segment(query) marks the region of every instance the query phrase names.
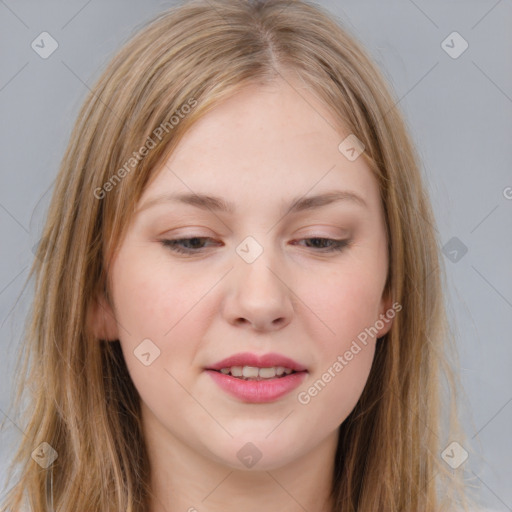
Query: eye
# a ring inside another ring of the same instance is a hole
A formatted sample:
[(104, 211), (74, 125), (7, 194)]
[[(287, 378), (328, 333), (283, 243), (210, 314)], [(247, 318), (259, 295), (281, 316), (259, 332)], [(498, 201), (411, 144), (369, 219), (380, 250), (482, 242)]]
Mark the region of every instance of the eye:
[[(200, 252), (199, 250), (204, 247), (198, 247), (202, 245), (202, 241), (211, 240), (209, 237), (189, 237), (191, 238), (169, 239), (165, 239), (161, 240), (162, 245), (170, 249), (175, 252), (185, 254), (191, 254)], [(192, 245), (192, 247), (183, 247), (182, 243), (183, 244), (188, 245)]]
[[(350, 245), (351, 240), (347, 239), (335, 239), (316, 237), (302, 239), (301, 241), (314, 241), (313, 248), (318, 249), (319, 252), (340, 252)], [(327, 247), (324, 243), (328, 243)]]
[[(162, 245), (177, 253), (184, 254), (199, 254), (204, 248), (204, 241), (213, 240), (208, 237), (189, 237), (191, 238), (169, 239), (164, 239), (160, 241)], [(299, 241), (313, 241), (313, 244), (308, 246), (319, 252), (340, 252), (350, 245), (351, 240), (347, 239), (335, 239), (316, 237), (312, 237), (310, 238), (305, 238)]]

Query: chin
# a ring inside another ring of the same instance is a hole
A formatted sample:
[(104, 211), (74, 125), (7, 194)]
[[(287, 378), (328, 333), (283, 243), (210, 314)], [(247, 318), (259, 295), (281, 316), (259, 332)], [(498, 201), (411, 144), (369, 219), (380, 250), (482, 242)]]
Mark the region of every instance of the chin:
[[(218, 462), (234, 470), (249, 471), (268, 471), (278, 469), (288, 464), (301, 454), (293, 452), (295, 447), (304, 445), (301, 440), (291, 440), (288, 438), (286, 442), (276, 436), (275, 439), (264, 439), (267, 434), (241, 437), (236, 437), (229, 442), (226, 450), (221, 453), (218, 452), (219, 445), (216, 445), (215, 450), (211, 452), (212, 457)], [(226, 459), (226, 453), (229, 453), (230, 457)]]

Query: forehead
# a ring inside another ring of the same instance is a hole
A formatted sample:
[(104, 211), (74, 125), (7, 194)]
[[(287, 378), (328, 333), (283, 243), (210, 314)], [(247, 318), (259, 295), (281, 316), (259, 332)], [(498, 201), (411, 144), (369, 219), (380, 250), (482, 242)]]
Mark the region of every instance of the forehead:
[(343, 190), (359, 195), (370, 208), (379, 201), (378, 183), (362, 156), (351, 162), (340, 150), (338, 145), (350, 134), (334, 127), (340, 124), (333, 119), (329, 109), (299, 82), (287, 83), (282, 80), (270, 85), (255, 85), (247, 87), (221, 103), (195, 123), (187, 132), (143, 195), (142, 200), (166, 194), (202, 194), (224, 198), (236, 208), (248, 207), (253, 201), (266, 204), (274, 200), (281, 204), (284, 200), (323, 193), (333, 190)]

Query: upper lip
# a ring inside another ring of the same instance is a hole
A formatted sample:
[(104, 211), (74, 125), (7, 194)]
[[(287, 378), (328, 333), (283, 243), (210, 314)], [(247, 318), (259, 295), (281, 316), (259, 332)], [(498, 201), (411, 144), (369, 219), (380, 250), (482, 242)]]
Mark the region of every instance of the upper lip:
[(205, 369), (220, 371), (223, 368), (229, 368), (235, 366), (249, 366), (263, 368), (267, 368), (281, 366), (298, 372), (307, 370), (307, 368), (292, 359), (277, 353), (271, 353), (259, 355), (253, 353), (245, 352), (236, 354), (217, 362)]

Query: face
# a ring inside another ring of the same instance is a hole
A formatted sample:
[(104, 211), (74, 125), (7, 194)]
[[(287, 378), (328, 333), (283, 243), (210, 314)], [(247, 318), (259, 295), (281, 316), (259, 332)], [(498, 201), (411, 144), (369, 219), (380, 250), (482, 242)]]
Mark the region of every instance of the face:
[[(233, 468), (250, 468), (244, 456), (262, 454), (257, 469), (273, 469), (290, 462), (335, 437), (338, 428), (355, 406), (368, 379), (377, 340), (389, 330), (392, 321), (381, 322), (391, 303), (383, 295), (388, 265), (385, 221), (377, 183), (362, 156), (351, 162), (337, 147), (348, 134), (337, 131), (328, 111), (306, 89), (280, 82), (272, 86), (250, 86), (224, 102), (193, 126), (144, 192), (135, 215), (110, 267), (110, 286), (116, 323), (110, 326), (121, 343), (128, 370), (141, 397), (145, 434), (157, 442), (186, 446), (188, 451)], [(323, 196), (301, 206), (296, 201)], [(243, 375), (266, 380), (246, 380), (235, 375)], [(223, 360), (242, 353), (241, 359)], [(179, 201), (178, 195), (193, 196)]]

